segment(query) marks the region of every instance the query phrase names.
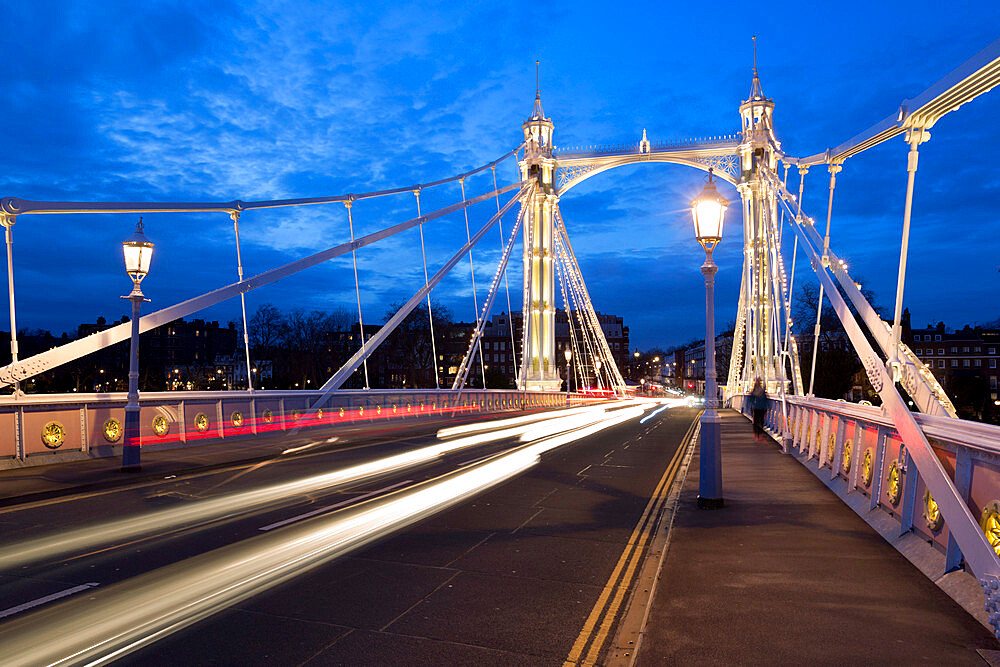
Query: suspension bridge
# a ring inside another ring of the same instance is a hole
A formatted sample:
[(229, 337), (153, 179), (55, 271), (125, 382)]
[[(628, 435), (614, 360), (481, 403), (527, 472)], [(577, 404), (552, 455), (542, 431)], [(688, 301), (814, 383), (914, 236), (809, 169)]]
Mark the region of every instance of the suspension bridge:
[[(362, 462), (335, 480), (306, 478), (268, 498), (238, 498), (185, 516), (157, 518), (148, 525), (164, 531), (288, 497), (417, 466), (504, 438), (519, 439), (514, 450), (488, 453), (471, 466), (443, 473), (448, 492), (430, 482), (349, 517), (355, 523), (297, 536), (316, 548), (289, 556), (297, 563), (322, 563), (482, 492), (529, 469), (546, 453), (651, 413), (656, 403), (630, 398), (605, 336), (558, 204), (577, 184), (620, 166), (666, 162), (709, 172), (737, 188), (744, 255), (738, 302), (722, 306), (737, 315), (727, 382), (719, 393), (725, 405), (740, 411), (758, 378), (772, 397), (767, 426), (780, 445), (892, 543), (901, 535), (917, 536), (935, 564), (931, 579), (965, 568), (984, 595), (986, 621), (1000, 636), (1000, 428), (959, 419), (950, 398), (920, 357), (901, 340), (909, 234), (919, 152), (938, 120), (1000, 84), (1000, 39), (851, 139), (811, 155), (792, 155), (775, 136), (774, 108), (754, 64), (749, 95), (737, 108), (741, 126), (734, 133), (681, 142), (650, 142), (645, 129), (637, 143), (556, 149), (554, 121), (545, 115), (539, 91), (518, 143), (491, 162), (450, 178), (386, 190), (298, 199), (214, 202), (46, 202), (7, 197), (0, 200), (0, 220), (6, 233), (12, 362), (0, 369), (0, 386), (13, 389), (0, 400), (0, 438), (9, 468), (95, 459), (139, 447), (150, 452), (323, 433), (331, 444), (347, 430), (373, 425), (437, 432), (440, 444), (395, 450), (388, 458)], [(236, 281), (31, 357), (19, 358), (13, 257), (16, 225), (41, 214), (220, 214), (232, 220)], [(26, 380), (68, 363), (145, 332), (238, 297), (242, 308), (247, 389), (221, 392), (142, 392), (131, 406), (122, 394), (27, 395), (20, 388)], [(359, 337), (356, 352), (315, 391), (267, 391), (253, 387), (244, 295), (250, 292), (348, 254), (352, 260)], [(908, 147), (906, 192), (893, 320), (884, 322), (867, 300), (830, 242), (838, 174), (870, 147), (901, 138)], [(435, 362), (435, 385), (404, 390), (370, 387), (366, 361), (405, 319), (426, 303), (430, 340), (435, 341), (431, 296), (446, 277), (468, 268), (476, 320), (451, 387), (442, 382)], [(142, 575), (156, 613), (138, 620), (139, 612), (123, 614), (131, 629), (100, 626), (93, 631), (119, 637), (114, 646), (137, 649), (251, 595), (245, 576), (268, 588), (293, 576), (270, 547), (233, 548), (233, 557), (268, 560), (261, 572), (232, 571), (231, 595), (221, 604), (209, 579), (225, 559), (212, 551), (198, 562), (191, 600), (180, 594), (157, 598), (157, 581), (176, 581), (177, 572)], [(326, 207), (345, 218), (349, 240), (259, 274), (245, 277), (241, 259), (240, 224), (262, 208)], [(368, 337), (356, 259), (367, 247), (414, 228), (420, 237), (423, 282), (379, 330)], [(878, 407), (817, 398), (812, 394), (823, 303), (831, 303), (882, 404)], [(511, 326), (510, 350), (518, 352), (515, 390), (486, 390), (482, 337), (500, 298), (507, 310), (519, 303), (524, 319), (519, 342)], [(791, 314), (800, 253), (820, 283), (809, 377), (804, 377)], [(95, 537), (77, 533), (58, 543), (42, 539), (0, 551), (0, 565), (23, 565), (37, 552), (76, 554), (145, 530), (123, 519)], [(369, 199), (408, 198), (416, 216), (356, 237), (355, 224)], [(424, 239), (442, 220), (457, 218), (464, 222), (465, 240), (440, 267), (428, 262)], [(568, 373), (590, 392), (564, 393), (556, 343), (556, 310), (560, 302), (569, 315)], [(801, 207), (808, 173), (822, 170), (828, 193), (827, 211), (818, 221)], [(567, 660), (593, 663), (607, 650), (592, 633), (578, 637)], [(424, 212), (421, 195), (457, 182), (462, 196), (452, 205)], [(486, 248), (500, 255), (495, 271), (477, 281), (473, 254)], [(102, 640), (83, 631), (72, 655), (105, 655)], [(507, 272), (516, 248), (521, 253), (522, 281), (512, 300)], [(590, 628), (620, 618), (605, 600)], [(86, 610), (79, 605), (57, 618), (84, 627)], [(668, 486), (651, 485), (646, 495), (666, 498)], [(104, 609), (113, 616), (122, 602), (109, 595)], [(362, 378), (363, 389), (344, 389), (351, 377)], [(679, 445), (672, 480), (684, 458)]]

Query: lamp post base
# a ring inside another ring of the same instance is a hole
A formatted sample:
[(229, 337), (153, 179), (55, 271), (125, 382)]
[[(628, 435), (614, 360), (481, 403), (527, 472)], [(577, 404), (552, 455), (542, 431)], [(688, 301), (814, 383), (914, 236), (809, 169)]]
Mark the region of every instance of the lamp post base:
[(697, 499), (697, 507), (700, 509), (722, 509), (725, 505), (723, 498), (707, 498), (700, 496)]

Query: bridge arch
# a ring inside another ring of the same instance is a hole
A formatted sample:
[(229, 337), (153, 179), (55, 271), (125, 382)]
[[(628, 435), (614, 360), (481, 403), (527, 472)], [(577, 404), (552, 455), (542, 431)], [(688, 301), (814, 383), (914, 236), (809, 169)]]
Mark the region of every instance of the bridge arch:
[(683, 165), (706, 171), (711, 168), (716, 176), (735, 186), (739, 184), (739, 156), (733, 153), (709, 156), (697, 156), (670, 154), (644, 153), (643, 154), (625, 155), (608, 158), (572, 158), (568, 160), (556, 160), (559, 167), (566, 175), (566, 181), (557, 189), (557, 196), (562, 197), (571, 189), (593, 176), (618, 167), (651, 162)]

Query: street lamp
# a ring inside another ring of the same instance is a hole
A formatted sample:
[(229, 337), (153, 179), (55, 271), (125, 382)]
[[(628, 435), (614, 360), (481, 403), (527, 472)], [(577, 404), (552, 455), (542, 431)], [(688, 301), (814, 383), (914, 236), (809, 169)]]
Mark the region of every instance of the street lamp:
[(567, 363), (567, 377), (566, 381), (567, 389), (567, 400), (569, 400), (570, 392), (571, 366), (572, 355), (572, 351), (567, 348), (564, 352), (565, 359)]
[(705, 410), (701, 418), (701, 430), (700, 473), (698, 506), (702, 508), (718, 508), (723, 507), (720, 429), (720, 421), (717, 409), (717, 390), (716, 385), (714, 307), (714, 277), (718, 268), (712, 258), (714, 248), (721, 241), (725, 210), (729, 203), (717, 192), (711, 169), (709, 169), (708, 181), (699, 195), (691, 203), (696, 238), (705, 250), (706, 260), (700, 269), (705, 277), (706, 304), (705, 381)]
[(134, 234), (122, 244), (126, 270), (133, 283), (132, 292), (127, 296), (121, 297), (131, 301), (131, 335), (129, 373), (129, 384), (125, 414), (124, 440), (121, 471), (126, 472), (137, 472), (141, 470), (140, 458), (139, 425), (140, 410), (138, 399), (138, 378), (139, 316), (141, 304), (145, 299), (139, 285), (148, 273), (154, 244), (147, 239), (143, 232), (142, 218), (140, 217)]

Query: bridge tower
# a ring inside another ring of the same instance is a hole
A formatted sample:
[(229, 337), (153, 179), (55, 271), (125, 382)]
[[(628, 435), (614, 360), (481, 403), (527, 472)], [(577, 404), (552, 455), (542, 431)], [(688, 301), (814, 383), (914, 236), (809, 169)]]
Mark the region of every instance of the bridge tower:
[(559, 391), (562, 382), (557, 369), (555, 353), (555, 268), (553, 264), (554, 240), (554, 220), (558, 199), (554, 185), (555, 163), (553, 156), (553, 122), (544, 116), (539, 93), (537, 89), (532, 116), (522, 124), (525, 143), (524, 157), (519, 163), (522, 180), (534, 181), (535, 187), (521, 203), (524, 213), (523, 247), (524, 273), (522, 360), (518, 381), (519, 389), (538, 391)]
[[(787, 384), (788, 375), (782, 372), (782, 309), (784, 293), (778, 260), (780, 249), (778, 238), (780, 226), (777, 216), (777, 197), (759, 170), (764, 167), (776, 172), (778, 158), (775, 151), (781, 147), (773, 132), (774, 101), (763, 95), (755, 62), (750, 95), (739, 107), (742, 124), (742, 141), (739, 146), (741, 178), (737, 188), (741, 197), (744, 234), (744, 262), (736, 327), (730, 364), (728, 394), (750, 390), (756, 378), (763, 379), (768, 392), (776, 392), (784, 381), (784, 390), (792, 390)], [(798, 363), (793, 362), (793, 376)]]

